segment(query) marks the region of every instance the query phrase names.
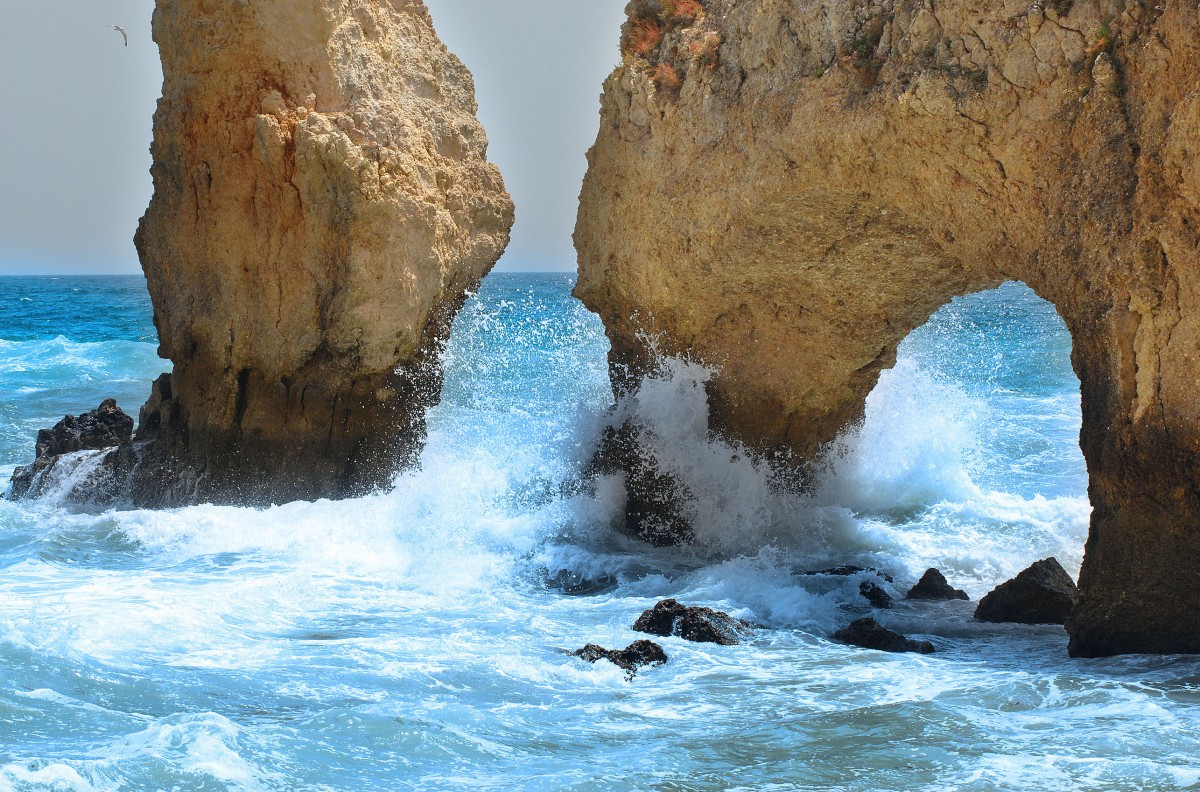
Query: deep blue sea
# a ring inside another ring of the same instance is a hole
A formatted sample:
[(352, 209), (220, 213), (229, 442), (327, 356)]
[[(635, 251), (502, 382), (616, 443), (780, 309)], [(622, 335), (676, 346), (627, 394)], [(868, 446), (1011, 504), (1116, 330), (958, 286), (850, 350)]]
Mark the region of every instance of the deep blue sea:
[[(263, 509), (216, 507), (94, 513), (63, 508), (53, 492), (36, 502), (0, 502), (0, 790), (1159, 790), (1200, 789), (1200, 660), (1175, 656), (1070, 661), (1062, 628), (975, 624), (970, 603), (904, 603), (876, 614), (883, 623), (936, 644), (934, 656), (892, 655), (835, 645), (830, 632), (870, 612), (853, 579), (804, 573), (845, 563), (893, 573), (898, 597), (931, 565), (976, 599), (1035, 560), (1054, 554), (1073, 575), (1079, 569), (1090, 510), (1078, 440), (1080, 404), (1067, 333), (1053, 309), (1019, 284), (956, 300), (904, 342), (898, 362), (869, 398), (866, 421), (826, 449), (814, 493), (778, 492), (765, 468), (737, 448), (709, 438), (702, 367), (671, 359), (621, 408), (656, 428), (655, 460), (696, 490), (697, 542), (688, 548), (653, 550), (613, 529), (622, 508), (619, 481), (579, 482), (611, 405), (601, 324), (570, 296), (572, 275), (492, 274), (454, 323), (442, 402), (429, 414), (430, 437), (418, 467), (398, 476), (390, 492), (347, 502), (294, 503)], [(132, 415), (164, 369), (141, 278), (0, 278), (0, 477), (31, 459), (36, 430), (112, 396)], [(630, 679), (610, 664), (589, 665), (565, 653), (590, 642), (620, 649), (641, 636), (629, 630), (640, 611), (666, 596), (723, 609), (764, 626), (749, 641), (733, 648), (661, 638), (671, 662)], [(546, 584), (563, 570), (596, 584), (580, 596)]]

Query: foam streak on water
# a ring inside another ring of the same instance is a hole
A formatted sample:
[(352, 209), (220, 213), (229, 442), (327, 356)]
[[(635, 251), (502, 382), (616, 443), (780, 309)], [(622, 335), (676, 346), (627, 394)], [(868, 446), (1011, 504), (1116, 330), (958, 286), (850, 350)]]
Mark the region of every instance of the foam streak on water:
[[(430, 415), (430, 438), (419, 468), (400, 475), (392, 491), (349, 502), (294, 503), (260, 510), (215, 507), (87, 514), (41, 503), (0, 503), (0, 790), (177, 789), (946, 789), (1200, 789), (1200, 667), (1189, 657), (1068, 661), (1062, 629), (975, 625), (969, 603), (903, 605), (880, 619), (938, 645), (935, 656), (886, 655), (830, 644), (828, 632), (867, 611), (854, 579), (805, 575), (810, 570), (848, 562), (894, 573), (897, 594), (932, 564), (975, 597), (1037, 558), (1055, 553), (1072, 571), (1079, 565), (1089, 510), (1078, 447), (1079, 389), (1067, 366), (1069, 340), (1052, 310), (1018, 285), (952, 304), (909, 340), (869, 401), (866, 422), (827, 450), (817, 492), (781, 494), (764, 466), (708, 434), (701, 367), (670, 360), (622, 410), (654, 428), (654, 456), (695, 488), (698, 543), (683, 550), (653, 550), (612, 530), (622, 505), (618, 480), (579, 484), (610, 406), (602, 328), (570, 295), (566, 276), (497, 275), (491, 277), (455, 323), (442, 404)], [(8, 397), (0, 423), (0, 467), (26, 462), (36, 428), (118, 391), (132, 409), (158, 369), (144, 298), (120, 308), (132, 281), (84, 286), (124, 319), (101, 326), (53, 310), (79, 283), (22, 282), (50, 319), (0, 312), (0, 387)], [(766, 626), (744, 646), (720, 647), (662, 639), (671, 661), (630, 681), (610, 664), (590, 666), (563, 653), (591, 642), (622, 648), (639, 636), (628, 629), (640, 611), (665, 595), (720, 607)], [(589, 596), (567, 596), (545, 582), (561, 569), (597, 583)], [(38, 388), (44, 401), (20, 400), (21, 388)]]

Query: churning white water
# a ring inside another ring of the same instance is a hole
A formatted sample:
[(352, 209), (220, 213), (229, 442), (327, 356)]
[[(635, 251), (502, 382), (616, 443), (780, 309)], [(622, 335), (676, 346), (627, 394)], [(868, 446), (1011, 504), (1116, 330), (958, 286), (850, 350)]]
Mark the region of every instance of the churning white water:
[[(936, 655), (889, 655), (832, 644), (828, 634), (871, 609), (858, 593), (858, 579), (806, 573), (845, 563), (892, 573), (900, 595), (927, 566), (938, 566), (974, 599), (1036, 559), (1055, 554), (1072, 573), (1079, 568), (1089, 512), (1078, 446), (1079, 393), (1067, 363), (1070, 341), (1052, 309), (1018, 284), (953, 303), (905, 343), (899, 362), (872, 394), (865, 423), (828, 449), (816, 493), (780, 493), (763, 464), (708, 434), (702, 367), (670, 359), (621, 410), (653, 428), (649, 453), (697, 492), (695, 545), (656, 550), (614, 529), (623, 506), (619, 480), (580, 481), (611, 407), (602, 328), (570, 295), (566, 276), (495, 275), (459, 316), (447, 358), (447, 381), (420, 466), (397, 477), (393, 490), (348, 502), (293, 503), (260, 510), (217, 507), (93, 514), (61, 508), (53, 498), (0, 506), (0, 789), (360, 790), (389, 789), (1200, 789), (1200, 668), (1191, 657), (1141, 657), (1071, 661), (1062, 628), (983, 625), (971, 621), (972, 602), (904, 604), (876, 616), (891, 627), (934, 641)], [(52, 423), (75, 393), (75, 413), (114, 393), (132, 410), (160, 365), (136, 329), (59, 326), (38, 332), (0, 315), (0, 389), (7, 398), (0, 441), (4, 473), (29, 457), (35, 427)], [(632, 678), (605, 662), (589, 665), (565, 653), (590, 642), (620, 649), (641, 636), (629, 629), (640, 611), (666, 596), (720, 608), (762, 625), (749, 642), (729, 648), (660, 638), (671, 660)], [(98, 374), (61, 359), (85, 341), (91, 361), (113, 358)], [(71, 287), (44, 282), (28, 291), (42, 305)]]

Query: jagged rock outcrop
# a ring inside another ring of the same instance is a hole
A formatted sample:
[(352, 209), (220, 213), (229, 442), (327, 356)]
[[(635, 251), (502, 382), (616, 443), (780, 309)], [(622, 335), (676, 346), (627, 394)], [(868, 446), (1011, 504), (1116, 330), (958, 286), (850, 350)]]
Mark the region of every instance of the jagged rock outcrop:
[(915, 600), (945, 601), (950, 600), (969, 600), (969, 596), (965, 591), (953, 588), (940, 571), (929, 567), (917, 583), (906, 593), (906, 599)]
[(1082, 385), (1082, 446), (1091, 475), (1092, 527), (1080, 583), (1083, 598), (1068, 624), (1074, 655), (1200, 650), (1200, 586), (1190, 584), (1200, 573), (1200, 157), (1200, 14), (1194, 2), (1125, 0), (942, 0), (841, 0), (803, 4), (787, 0), (638, 0), (621, 38), (626, 58), (605, 84), (599, 138), (590, 153), (575, 238), (581, 261), (577, 295), (606, 322), (616, 389), (635, 388), (655, 352), (688, 355), (719, 369), (707, 385), (716, 428), (767, 454), (801, 463), (862, 414), (864, 400), (904, 337), (952, 297), (1020, 278), (1057, 307), (1074, 338), (1073, 363)]
[(705, 607), (686, 606), (673, 599), (659, 601), (653, 608), (643, 611), (631, 629), (636, 631), (664, 637), (677, 636), (689, 641), (714, 643), (726, 646), (739, 644), (743, 638), (749, 634), (752, 628), (749, 624), (733, 617), (724, 612)]
[(1035, 563), (1012, 579), (1000, 585), (982, 598), (974, 614), (975, 619), (986, 622), (1036, 624), (1065, 624), (1078, 601), (1078, 592), (1076, 584), (1055, 558), (1051, 557)]
[(424, 411), (439, 395), (441, 375), (438, 353), (467, 291), (477, 285), (506, 246), (514, 212), (497, 169), (488, 163), (469, 71), (439, 42), (422, 0), (230, 0), (157, 0), (153, 28), (163, 61), (164, 85), (154, 122), (152, 201), (135, 238), (152, 296), (162, 355), (174, 361), (173, 374), (157, 382), (138, 429), (139, 458), (131, 493), (134, 503), (161, 505), (206, 500), (253, 503), (354, 494), (385, 483), (423, 439)]
[(52, 427), (38, 431), (34, 463), (16, 468), (11, 479), (10, 496), (15, 499), (38, 497), (50, 486), (53, 475), (66, 455), (87, 451), (117, 450), (106, 455), (106, 459), (78, 481), (81, 499), (111, 497), (112, 490), (120, 486), (119, 476), (127, 475), (133, 458), (132, 443), (134, 421), (118, 407), (115, 399), (105, 399), (96, 409), (74, 416), (66, 416)]

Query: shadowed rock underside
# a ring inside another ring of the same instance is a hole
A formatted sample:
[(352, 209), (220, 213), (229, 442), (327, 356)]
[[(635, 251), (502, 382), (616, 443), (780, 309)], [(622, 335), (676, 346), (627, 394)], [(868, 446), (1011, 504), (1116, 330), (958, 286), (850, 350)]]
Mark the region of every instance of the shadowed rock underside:
[(600, 134), (589, 158), (575, 239), (581, 262), (577, 294), (602, 317), (613, 346), (610, 361), (617, 391), (635, 388), (657, 353), (689, 355), (719, 370), (707, 385), (716, 428), (765, 454), (799, 466), (862, 414), (865, 398), (907, 334), (953, 297), (1019, 278), (1056, 306), (1074, 338), (1073, 363), (1082, 385), (1082, 448), (1088, 464), (1093, 517), (1080, 584), (1082, 600), (1067, 624), (1074, 655), (1200, 650), (1200, 362), (1200, 92), (1200, 16), (1195, 3), (1079, 0), (1072, 3), (890, 0), (797, 3), (790, 0), (704, 0), (702, 13), (678, 16), (660, 2), (636, 0), (622, 38), (627, 60), (605, 83)]

